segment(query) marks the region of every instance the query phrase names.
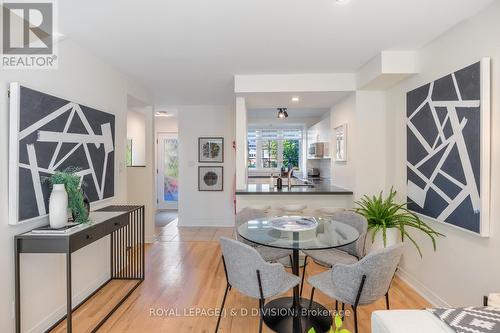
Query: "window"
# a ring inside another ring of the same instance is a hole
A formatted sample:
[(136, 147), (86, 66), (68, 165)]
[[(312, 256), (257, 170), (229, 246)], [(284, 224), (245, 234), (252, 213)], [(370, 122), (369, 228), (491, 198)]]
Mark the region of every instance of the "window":
[(265, 168), (277, 168), (278, 166), (278, 141), (276, 140), (263, 140), (261, 143), (261, 150), (260, 148), (262, 167)]
[(294, 167), (299, 168), (301, 159), (302, 137), (302, 129), (298, 128), (293, 129), (249, 129), (248, 134), (248, 167), (256, 169), (276, 169), (282, 166), (286, 167), (291, 164)]

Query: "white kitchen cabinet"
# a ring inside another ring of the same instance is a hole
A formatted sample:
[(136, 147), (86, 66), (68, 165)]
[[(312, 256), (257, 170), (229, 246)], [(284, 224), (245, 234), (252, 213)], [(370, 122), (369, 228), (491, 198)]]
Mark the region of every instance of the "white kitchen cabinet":
[(330, 158), (331, 135), (330, 122), (330, 117), (328, 117), (313, 125), (307, 129), (307, 146), (309, 147), (310, 144), (320, 142), (324, 143), (324, 158)]

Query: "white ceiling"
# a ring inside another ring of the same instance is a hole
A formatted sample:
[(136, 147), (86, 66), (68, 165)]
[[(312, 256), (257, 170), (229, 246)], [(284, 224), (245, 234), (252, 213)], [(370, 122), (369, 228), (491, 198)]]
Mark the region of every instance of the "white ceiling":
[[(285, 107), (317, 109), (318, 108), (329, 108), (338, 102), (349, 94), (349, 92), (305, 92), (297, 93), (282, 92), (278, 93), (252, 93), (244, 94), (247, 108), (270, 108)], [(292, 101), (292, 97), (299, 97), (299, 102), (294, 102)]]
[(156, 103), (165, 105), (225, 103), (233, 99), (233, 74), (259, 74), (353, 72), (382, 50), (419, 48), (459, 22), (473, 15), (493, 0), (351, 0), (344, 5), (333, 0), (141, 0), (100, 1), (96, 0), (58, 0), (60, 32), (92, 50), (96, 54), (127, 73), (144, 81), (154, 88)]

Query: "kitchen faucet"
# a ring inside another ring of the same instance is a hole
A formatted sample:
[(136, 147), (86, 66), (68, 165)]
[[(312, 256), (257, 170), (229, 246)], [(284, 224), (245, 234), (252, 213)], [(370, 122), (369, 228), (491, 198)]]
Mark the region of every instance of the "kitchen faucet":
[(292, 167), (291, 168), (289, 167), (288, 173), (287, 177), (288, 175), (288, 182), (287, 187), (288, 185), (288, 190), (291, 190), (292, 186), (292, 181), (293, 171), (297, 169)]

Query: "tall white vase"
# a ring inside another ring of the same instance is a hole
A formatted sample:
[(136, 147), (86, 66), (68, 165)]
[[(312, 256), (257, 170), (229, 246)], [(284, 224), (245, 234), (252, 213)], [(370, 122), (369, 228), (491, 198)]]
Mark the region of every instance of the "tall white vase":
[(372, 244), (372, 232), (369, 232), (366, 238), (366, 246), (367, 252), (370, 252), (394, 245), (395, 245), (401, 242), (401, 234), (399, 229), (395, 228), (388, 228), (386, 232), (386, 244), (384, 247), (383, 236), (382, 230), (376, 233), (374, 241)]
[(67, 219), (68, 217), (67, 213), (68, 209), (68, 196), (64, 184), (54, 184), (50, 197), (49, 202), (49, 220), (51, 228), (60, 228), (64, 227), (67, 223)]

